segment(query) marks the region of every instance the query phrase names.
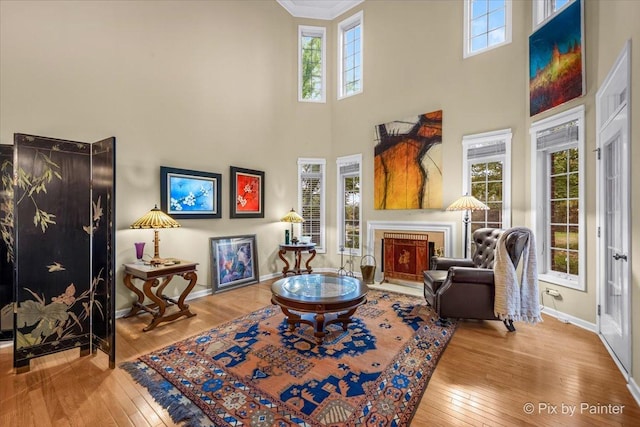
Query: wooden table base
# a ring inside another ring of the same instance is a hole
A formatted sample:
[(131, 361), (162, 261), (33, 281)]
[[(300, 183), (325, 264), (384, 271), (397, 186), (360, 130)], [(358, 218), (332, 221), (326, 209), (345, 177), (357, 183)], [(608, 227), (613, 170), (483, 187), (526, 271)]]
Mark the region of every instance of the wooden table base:
[[(161, 323), (175, 320), (183, 316), (187, 317), (192, 317), (197, 314), (190, 311), (188, 304), (185, 304), (185, 300), (188, 295), (195, 286), (197, 281), (197, 275), (194, 270), (181, 273), (169, 274), (159, 277), (147, 278), (147, 280), (140, 278), (129, 272), (124, 276), (124, 283), (126, 287), (136, 294), (138, 299), (133, 303), (130, 312), (123, 317), (130, 317), (136, 315), (142, 310), (152, 315), (154, 319), (142, 330), (145, 332), (152, 330)], [(177, 300), (164, 295), (164, 290), (174, 276), (180, 276), (189, 282)], [(142, 291), (134, 285), (133, 279), (144, 280), (142, 287)], [(167, 308), (172, 306), (177, 306), (178, 311), (174, 311), (167, 314)], [(147, 296), (152, 302), (148, 304), (143, 303)], [(155, 292), (152, 290), (156, 288)]]
[[(310, 325), (314, 327), (314, 336), (318, 345), (322, 344), (326, 335), (325, 329), (329, 324), (341, 323), (343, 331), (348, 330), (348, 324), (352, 322), (351, 316), (355, 313), (357, 307), (342, 313), (317, 313), (314, 315), (304, 316), (290, 311), (285, 307), (280, 306), (283, 312), (287, 317), (286, 320), (289, 326), (289, 330), (293, 331), (296, 325), (302, 323)], [(326, 320), (328, 316), (330, 319)]]

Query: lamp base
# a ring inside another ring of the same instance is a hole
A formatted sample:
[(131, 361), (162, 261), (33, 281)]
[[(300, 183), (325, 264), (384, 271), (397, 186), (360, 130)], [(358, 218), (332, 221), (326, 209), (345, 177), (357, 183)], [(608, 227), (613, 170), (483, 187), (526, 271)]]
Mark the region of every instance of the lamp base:
[(155, 266), (164, 264), (166, 261), (165, 259), (157, 257), (153, 257), (149, 262), (150, 265)]

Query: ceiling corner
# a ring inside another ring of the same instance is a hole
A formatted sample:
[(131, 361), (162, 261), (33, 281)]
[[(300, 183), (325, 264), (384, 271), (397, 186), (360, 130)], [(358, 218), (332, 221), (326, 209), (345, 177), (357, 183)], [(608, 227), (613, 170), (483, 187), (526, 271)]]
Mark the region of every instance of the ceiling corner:
[(294, 17), (327, 20), (332, 20), (361, 3), (365, 0), (275, 0)]

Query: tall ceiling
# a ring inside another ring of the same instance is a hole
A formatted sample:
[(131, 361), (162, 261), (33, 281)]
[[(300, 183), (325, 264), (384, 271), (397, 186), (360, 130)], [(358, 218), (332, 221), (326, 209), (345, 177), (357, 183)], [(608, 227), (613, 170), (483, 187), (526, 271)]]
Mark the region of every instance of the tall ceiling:
[(294, 17), (330, 20), (334, 19), (338, 16), (364, 1), (365, 0), (277, 0), (279, 4), (289, 12)]

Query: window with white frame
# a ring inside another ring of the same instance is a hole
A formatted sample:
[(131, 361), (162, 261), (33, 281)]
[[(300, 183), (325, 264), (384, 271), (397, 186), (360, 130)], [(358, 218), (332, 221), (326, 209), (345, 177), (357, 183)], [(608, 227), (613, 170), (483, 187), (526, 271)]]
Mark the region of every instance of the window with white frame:
[(465, 136), (463, 138), (463, 193), (472, 195), (490, 208), (488, 211), (473, 211), (471, 217), (471, 233), (477, 229), (485, 227), (498, 228), (509, 228), (511, 223), (511, 144), (512, 134), (510, 129)]
[(338, 237), (339, 253), (343, 249), (348, 255), (361, 256), (362, 235), (361, 216), (361, 170), (362, 156), (360, 154), (350, 156), (340, 157), (337, 160), (337, 189), (338, 199), (337, 203), (338, 209)]
[(301, 224), (303, 236), (311, 236), (311, 241), (316, 244), (316, 251), (320, 253), (326, 252), (325, 237), (325, 169), (326, 163), (325, 159), (309, 158), (300, 158), (298, 161), (298, 181), (299, 201), (298, 205), (300, 214), (306, 221)]
[(536, 230), (539, 278), (544, 281), (585, 291), (585, 223), (584, 196), (585, 192), (584, 177), (584, 107), (581, 106), (531, 124), (532, 168), (536, 178), (532, 180), (532, 220)]
[(535, 28), (554, 15), (574, 0), (533, 0), (533, 24), (534, 28)]
[(324, 27), (302, 26), (298, 26), (298, 33), (299, 48), (298, 52), (299, 72), (298, 97), (299, 101), (306, 102), (325, 102), (326, 84), (326, 36), (326, 30)]
[(464, 5), (464, 49), (463, 54), (465, 58), (483, 52), (490, 50), (503, 45), (511, 43), (512, 35), (512, 0), (465, 0)]
[(363, 66), (362, 62), (363, 42), (363, 12), (361, 11), (338, 24), (338, 99), (361, 93), (363, 89)]

